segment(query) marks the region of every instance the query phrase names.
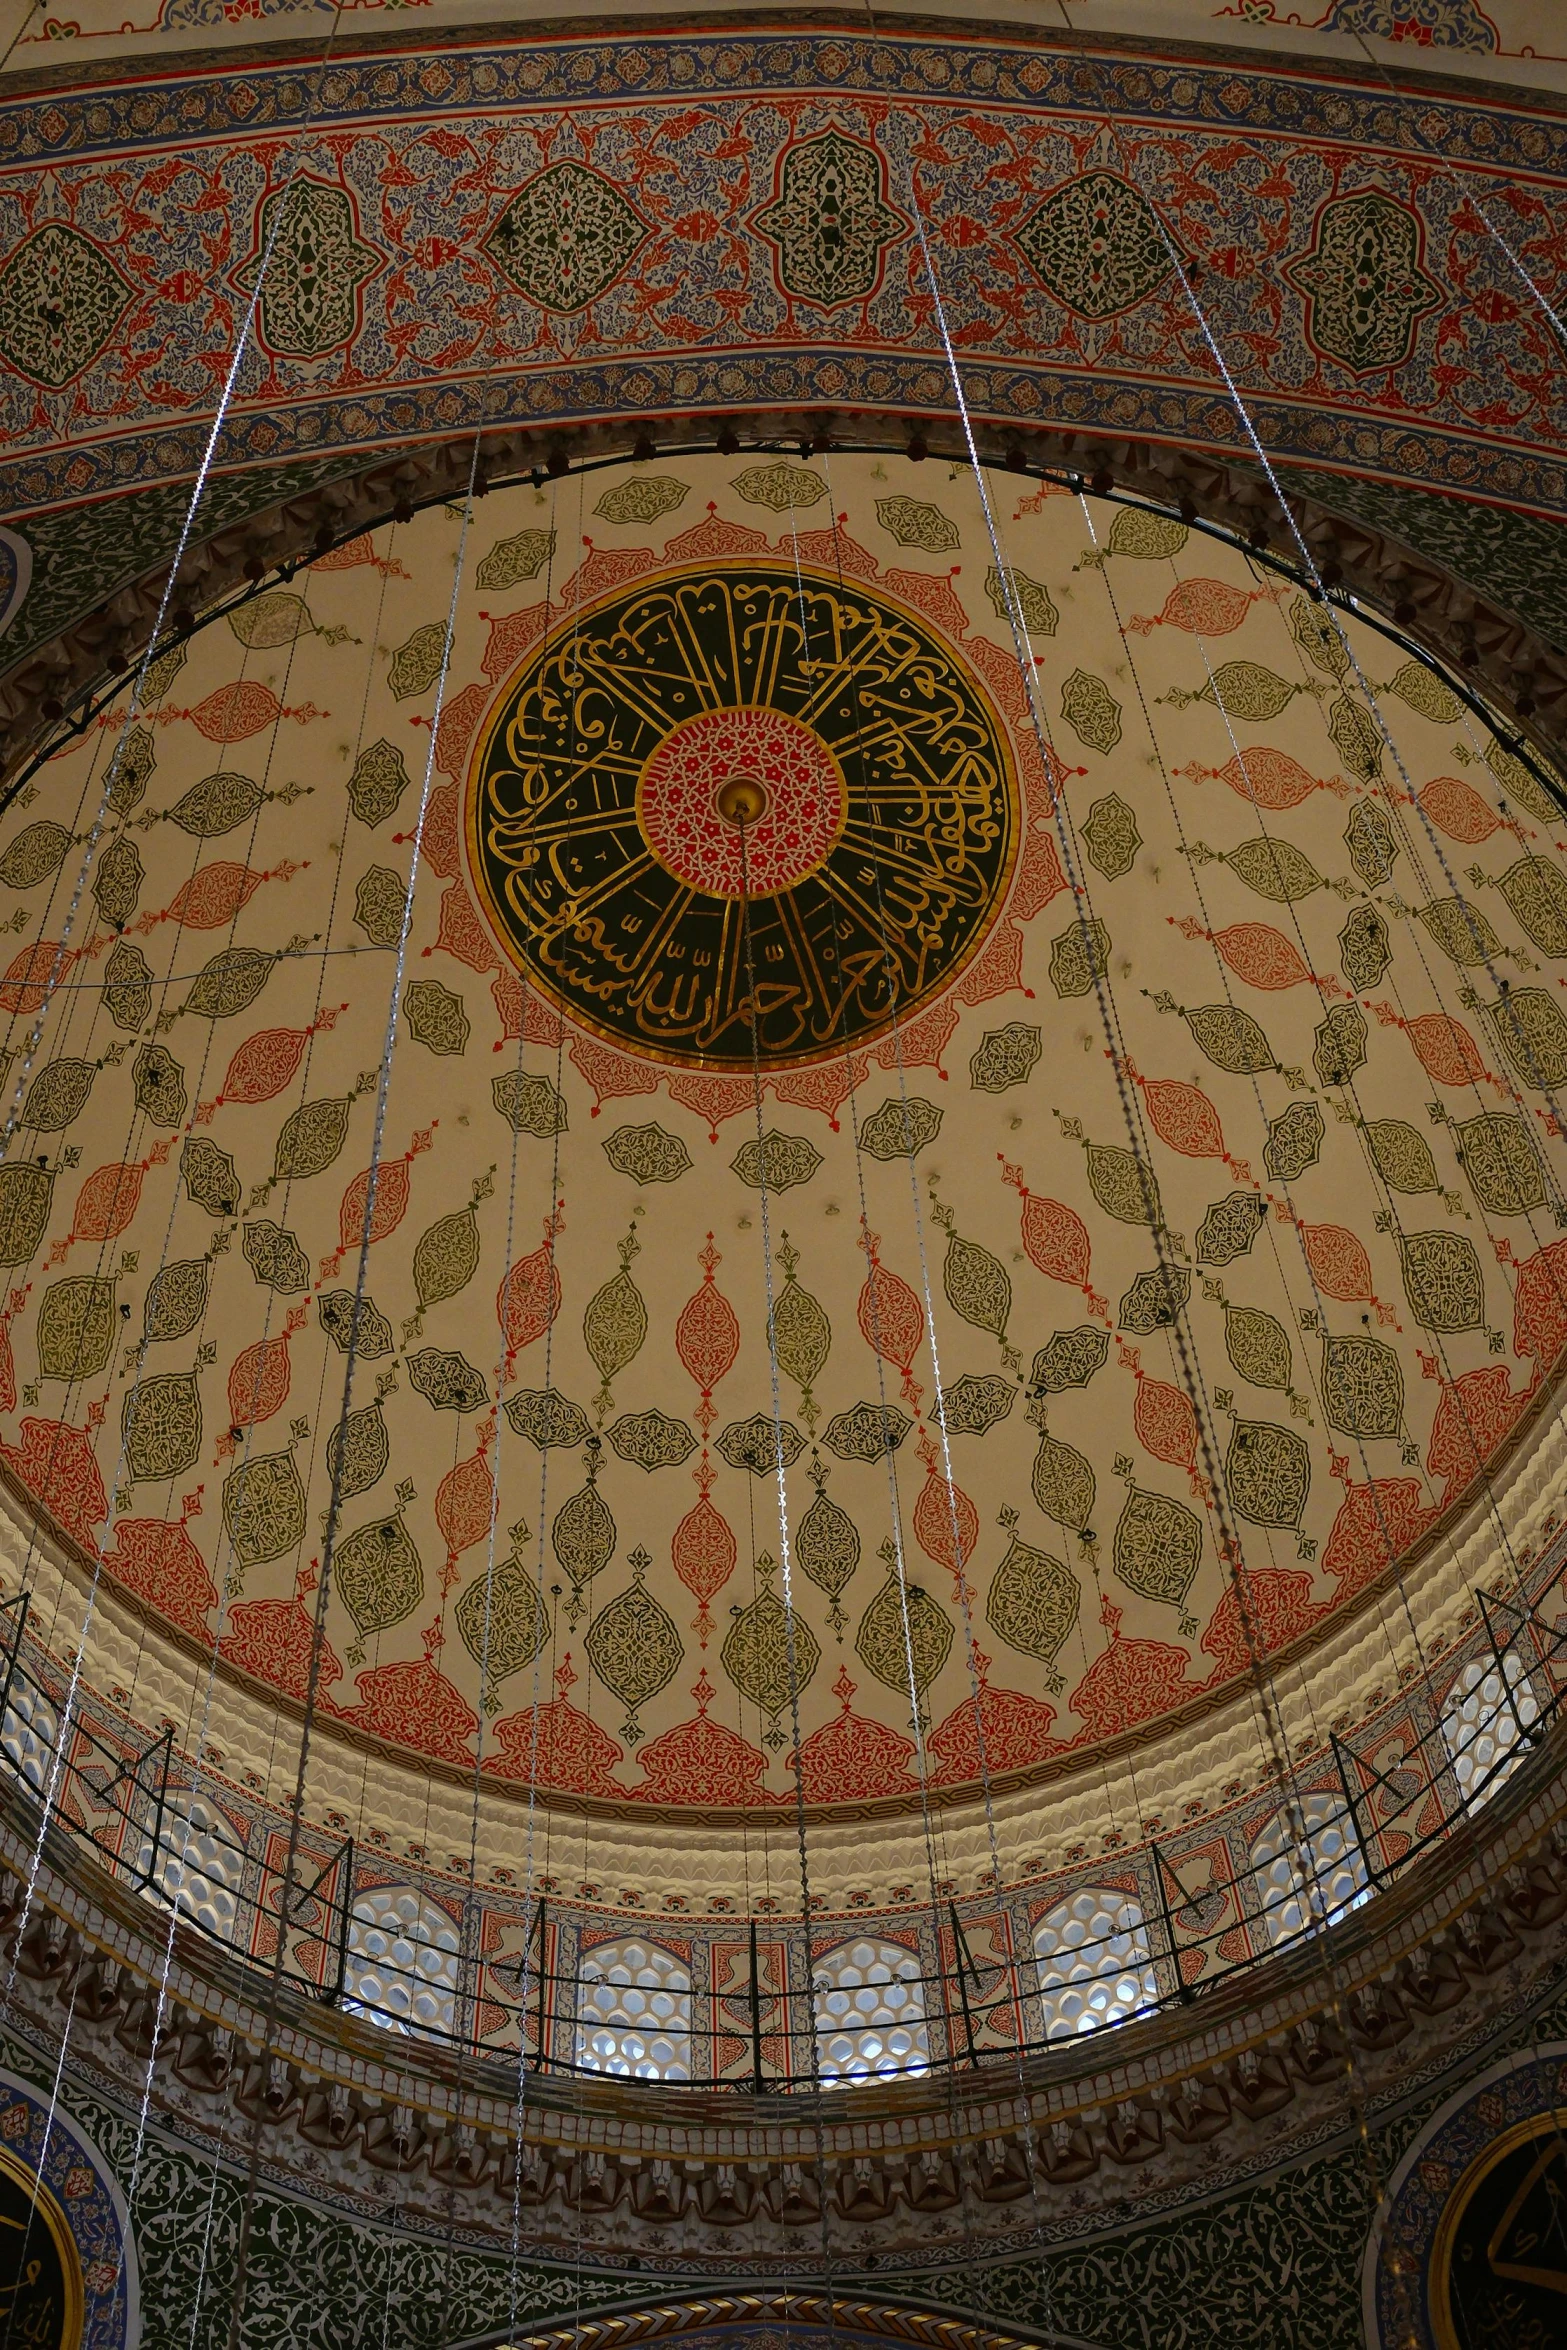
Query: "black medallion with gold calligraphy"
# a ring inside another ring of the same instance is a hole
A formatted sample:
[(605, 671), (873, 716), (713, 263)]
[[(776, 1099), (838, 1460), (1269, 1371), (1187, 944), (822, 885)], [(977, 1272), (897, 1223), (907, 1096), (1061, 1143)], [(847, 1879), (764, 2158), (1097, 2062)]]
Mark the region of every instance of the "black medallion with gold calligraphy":
[(634, 1052), (713, 1068), (811, 1061), (880, 1034), (947, 985), (982, 942), (1005, 896), (1018, 834), (1016, 787), (1005, 729), (969, 664), (916, 616), (865, 584), (765, 560), (712, 564), (624, 589), (558, 627), (512, 677), (476, 747), (468, 788), (467, 839), (479, 899), (516, 964), (575, 1020)]

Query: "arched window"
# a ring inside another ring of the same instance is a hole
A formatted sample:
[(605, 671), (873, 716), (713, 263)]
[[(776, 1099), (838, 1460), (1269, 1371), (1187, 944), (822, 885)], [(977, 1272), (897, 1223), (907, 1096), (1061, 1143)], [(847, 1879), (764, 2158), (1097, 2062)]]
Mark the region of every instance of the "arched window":
[[(1300, 1797), (1297, 1809), (1275, 1813), (1254, 1842), (1251, 1858), (1256, 1897), (1270, 1941), (1276, 1946), (1302, 1933), (1336, 1921), (1366, 1898), (1369, 1890), (1362, 1856), (1343, 1793), (1318, 1790)], [(1299, 1831), (1304, 1824), (1304, 1845)]]
[(1521, 1659), (1509, 1649), (1500, 1662), (1489, 1656), (1472, 1661), (1457, 1677), (1442, 1715), (1442, 1728), (1455, 1779), (1465, 1800), (1487, 1800), (1524, 1758), (1519, 1723), (1526, 1729), (1538, 1718), (1538, 1704)]
[(1157, 2003), (1158, 1988), (1140, 1905), (1134, 1897), (1112, 1889), (1086, 1888), (1057, 1903), (1040, 1919), (1033, 1936), (1045, 2038), (1056, 2041), (1133, 2017)]
[(597, 1945), (582, 1956), (579, 1964), (576, 2063), (587, 2070), (624, 2077), (683, 2082), (691, 2079), (691, 1978), (687, 1966), (656, 1942), (625, 1939)]
[(51, 1770), (58, 1733), (58, 1715), (46, 1698), (30, 1683), (18, 1676), (15, 1680), (0, 1725), (0, 1747), (16, 1772), (36, 1791), (42, 1792)]
[(230, 1821), (217, 1807), (186, 1791), (173, 1793), (165, 1800), (156, 1855), (149, 1824), (144, 1832), (137, 1862), (138, 1873), (166, 1898), (211, 1933), (231, 1940), (234, 1935), (245, 1853)]
[(816, 1961), (813, 1986), (819, 2076), (826, 2083), (927, 2072), (930, 2058), (920, 1960), (903, 1945), (862, 1937), (840, 1945)]
[(360, 1892), (351, 1905), (345, 1975), (345, 2007), (395, 2031), (454, 2032), (460, 1973), (459, 1927), (449, 1912), (410, 1885), (388, 1885)]

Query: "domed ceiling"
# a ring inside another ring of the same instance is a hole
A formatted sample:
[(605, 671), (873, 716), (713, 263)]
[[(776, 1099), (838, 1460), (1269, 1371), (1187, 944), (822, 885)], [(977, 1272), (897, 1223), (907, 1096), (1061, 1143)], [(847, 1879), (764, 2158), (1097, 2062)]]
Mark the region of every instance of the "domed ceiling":
[(433, 511), (354, 543), (209, 625), (26, 786), (0, 828), (13, 1137), (0, 1176), (0, 1450), (11, 1482), (156, 1625), (297, 1709), (320, 1616), (317, 1720), (446, 1770), (622, 1809), (792, 1805), (838, 1806), (1093, 1764), (1105, 1746), (1240, 1688), (1252, 1650), (1303, 1647), (1406, 1563), (1527, 1422), (1566, 1335), (1557, 1089), (1567, 1080), (1567, 876), (1553, 801), (1433, 671), (1357, 623), (1341, 639), (1295, 589), (1168, 518), (995, 477), (996, 544), (969, 476), (897, 458), (659, 460)]

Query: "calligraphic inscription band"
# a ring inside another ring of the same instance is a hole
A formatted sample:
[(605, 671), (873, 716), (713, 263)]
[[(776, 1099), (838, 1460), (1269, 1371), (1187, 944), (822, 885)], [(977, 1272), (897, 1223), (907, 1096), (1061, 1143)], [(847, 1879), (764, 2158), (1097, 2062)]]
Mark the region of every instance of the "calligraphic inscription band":
[(627, 587), (558, 625), (510, 678), (474, 750), (467, 799), (467, 842), (478, 897), (512, 959), (563, 1011), (618, 1046), (663, 1060), (725, 1069), (813, 1061), (884, 1033), (949, 983), (981, 944), (1005, 897), (1018, 835), (1016, 780), (1004, 726), (960, 651), (888, 596), (807, 568), (766, 560), (709, 564)]

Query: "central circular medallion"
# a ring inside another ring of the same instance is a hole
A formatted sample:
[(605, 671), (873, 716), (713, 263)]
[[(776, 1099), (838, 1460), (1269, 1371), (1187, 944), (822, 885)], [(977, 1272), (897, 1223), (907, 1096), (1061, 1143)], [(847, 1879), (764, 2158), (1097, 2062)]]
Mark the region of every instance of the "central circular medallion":
[(729, 899), (758, 898), (791, 888), (819, 868), (843, 832), (847, 796), (842, 772), (821, 738), (796, 719), (772, 708), (706, 711), (678, 725), (652, 753), (637, 784), (637, 815), (651, 851), (674, 877), (695, 889)]
[(981, 945), (1006, 896), (1018, 835), (1016, 783), (1005, 729), (970, 663), (923, 619), (868, 585), (765, 559), (723, 561), (639, 581), (564, 619), (510, 678), (474, 748), (465, 822), (475, 891), (509, 956), (545, 995), (580, 1024), (628, 1050), (663, 1060), (738, 1070), (819, 1060), (882, 1034), (947, 986)]

